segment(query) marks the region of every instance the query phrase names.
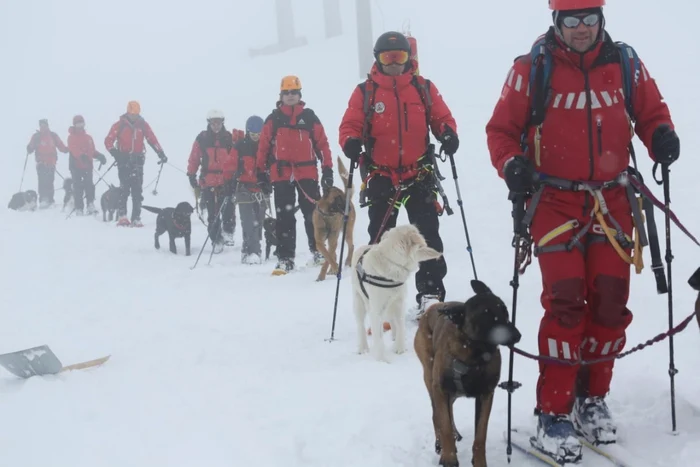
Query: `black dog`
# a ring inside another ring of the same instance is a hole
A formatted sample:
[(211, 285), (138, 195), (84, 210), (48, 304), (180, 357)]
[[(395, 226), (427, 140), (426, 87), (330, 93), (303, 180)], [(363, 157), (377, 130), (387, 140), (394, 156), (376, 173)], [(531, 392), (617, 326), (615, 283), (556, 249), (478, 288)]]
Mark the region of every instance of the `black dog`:
[(263, 228), (266, 246), (265, 260), (269, 259), (272, 247), (275, 246), (275, 250), (273, 254), (277, 257), (277, 248), (276, 225), (276, 218), (266, 217), (263, 223)]
[(116, 212), (119, 207), (119, 202), (121, 194), (121, 189), (111, 184), (110, 183), (110, 187), (101, 197), (100, 203), (103, 214), (103, 221), (106, 222), (109, 216), (109, 221), (113, 221), (116, 216)]
[(162, 209), (143, 205), (142, 209), (158, 214), (156, 222), (155, 241), (154, 245), (156, 249), (160, 248), (159, 236), (167, 231), (169, 235), (169, 246), (172, 253), (177, 254), (175, 242), (175, 238), (184, 237), (186, 252), (186, 256), (190, 256), (191, 252), (190, 248), (191, 236), (191, 216), (195, 209), (187, 202), (181, 202), (174, 208), (169, 207)]
[(19, 192), (13, 195), (9, 203), (7, 208), (19, 211), (32, 211), (36, 210), (37, 206), (37, 201), (38, 197), (36, 192), (33, 190), (28, 190), (23, 192)]
[(74, 202), (74, 193), (72, 179), (69, 177), (64, 179), (63, 186), (64, 191), (63, 206), (64, 211), (66, 207), (70, 202)]

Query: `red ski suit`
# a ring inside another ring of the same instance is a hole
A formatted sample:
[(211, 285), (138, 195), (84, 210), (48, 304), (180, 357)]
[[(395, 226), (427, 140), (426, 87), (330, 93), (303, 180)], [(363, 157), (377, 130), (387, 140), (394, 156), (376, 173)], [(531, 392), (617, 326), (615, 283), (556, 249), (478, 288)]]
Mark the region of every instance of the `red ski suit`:
[(33, 134), (27, 147), (27, 153), (35, 152), (35, 157), (37, 164), (41, 164), (46, 166), (55, 167), (57, 160), (57, 150), (66, 153), (70, 151), (56, 133), (47, 129), (38, 131)]
[[(552, 28), (544, 38), (552, 54), (551, 91), (541, 132), (539, 161), (534, 155), (536, 127), (526, 128), (531, 104), (529, 84), (531, 61), (529, 54), (519, 58), (509, 72), (499, 100), (486, 129), (491, 160), (502, 178), (504, 164), (514, 156), (523, 154), (531, 160), (539, 173), (567, 180), (601, 182), (614, 180), (630, 163), (629, 146), (633, 137), (622, 91), (624, 86), (619, 52), (605, 31), (595, 49), (583, 54), (572, 51), (562, 44)], [(541, 355), (568, 360), (601, 358), (621, 353), (626, 343), (625, 331), (632, 320), (632, 313), (627, 307), (631, 266), (620, 257), (602, 233), (598, 222), (594, 221), (591, 229), (581, 238), (581, 247), (567, 251), (541, 252), (538, 256), (543, 285), (541, 303), (545, 311), (539, 330), (539, 350)], [(604, 396), (610, 389), (614, 360), (584, 367), (558, 365), (541, 363), (537, 392), (537, 408), (547, 413), (569, 414), (576, 396)], [(593, 196), (587, 191), (567, 191), (545, 186), (530, 226), (535, 247), (541, 242), (555, 245), (569, 242), (591, 219)], [(653, 131), (661, 124), (672, 124), (669, 111), (654, 81), (642, 63), (632, 103), (636, 120), (634, 131), (650, 151)], [(611, 226), (611, 219), (616, 220), (626, 235), (631, 237), (633, 226), (631, 210), (624, 186), (616, 186), (602, 191), (610, 214), (605, 221)], [(574, 229), (555, 231), (558, 227), (575, 220)], [(521, 146), (521, 134), (527, 130), (526, 151)]]
[(274, 182), (306, 179), (318, 181), (318, 171), (317, 166), (319, 159), (323, 168), (332, 168), (332, 157), (324, 127), (314, 112), (310, 109), (305, 107), (305, 103), (301, 100), (297, 105), (293, 106), (284, 105), (280, 102), (277, 107), (266, 119), (259, 141), (256, 164), (261, 172), (269, 172), (270, 180)]
[(214, 133), (208, 126), (207, 130), (200, 132), (193, 144), (191, 152), (188, 160), (187, 172), (188, 176), (196, 173), (201, 166), (199, 181), (200, 186), (205, 187), (215, 187), (224, 185), (232, 176), (235, 169), (232, 165), (232, 160), (231, 151), (233, 147), (232, 134), (223, 127), (218, 133)]
[[(375, 62), (370, 73), (372, 86), (376, 86), (376, 90), (367, 87), (367, 92), (374, 94), (373, 101), (375, 108), (370, 120), (371, 131), (369, 136), (375, 140), (372, 152), (373, 163), (382, 168), (386, 175), (393, 178), (395, 183), (413, 178), (417, 175), (418, 161), (426, 152), (426, 137), (431, 130), (436, 137), (441, 137), (448, 125), (456, 133), (457, 125), (449, 109), (434, 83), (430, 83), (430, 120), (426, 120), (426, 109), (417, 87), (412, 84), (414, 77), (413, 72), (418, 66), (414, 60), (410, 72), (394, 77), (381, 73)], [(349, 138), (362, 138), (366, 116), (364, 110), (365, 97), (361, 87), (356, 87), (350, 99), (339, 128), (339, 142), (342, 148)], [(425, 78), (415, 77), (420, 85), (425, 85)], [(403, 169), (399, 175), (397, 169)]]

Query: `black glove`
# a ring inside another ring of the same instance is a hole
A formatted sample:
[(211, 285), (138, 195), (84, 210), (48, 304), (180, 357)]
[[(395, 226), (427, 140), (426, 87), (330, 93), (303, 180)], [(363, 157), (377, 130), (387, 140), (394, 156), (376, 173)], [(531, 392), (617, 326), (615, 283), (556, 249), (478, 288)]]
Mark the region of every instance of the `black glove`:
[(167, 163), (168, 159), (164, 153), (165, 152), (161, 151), (157, 153), (157, 154), (160, 160), (159, 164), (163, 164)]
[(258, 172), (257, 177), (258, 181), (257, 183), (260, 188), (264, 194), (269, 195), (272, 193), (272, 186), (268, 174), (264, 172)]
[(454, 155), (458, 149), (459, 145), (459, 139), (457, 135), (451, 127), (445, 125), (445, 129), (442, 134), (440, 138), (442, 145), (441, 147), (447, 155)]
[(510, 190), (517, 193), (526, 193), (534, 188), (534, 180), (535, 172), (534, 168), (529, 160), (523, 156), (517, 155), (504, 166), (504, 177), (507, 185)]
[(106, 157), (102, 154), (98, 152), (96, 152), (94, 157), (99, 161), (101, 165), (103, 165), (107, 163)]
[(652, 152), (656, 161), (661, 164), (670, 165), (678, 159), (680, 154), (680, 141), (675, 131), (667, 124), (663, 124), (658, 127), (653, 134), (652, 139)]
[(334, 185), (334, 178), (333, 169), (329, 167), (322, 167), (322, 173), (321, 184), (323, 189), (328, 189)]
[(83, 164), (87, 165), (90, 163), (90, 159), (86, 154), (82, 154), (80, 157), (80, 158), (83, 163)]
[(355, 138), (349, 138), (346, 142), (343, 148), (343, 151), (346, 157), (352, 161), (353, 163), (357, 163), (358, 160), (362, 151), (362, 140)]
[(188, 174), (190, 184), (193, 189), (197, 189), (199, 185), (196, 179), (196, 174)]
[(110, 148), (109, 151), (113, 158), (117, 159), (118, 155), (119, 155), (119, 151), (118, 150), (114, 148)]

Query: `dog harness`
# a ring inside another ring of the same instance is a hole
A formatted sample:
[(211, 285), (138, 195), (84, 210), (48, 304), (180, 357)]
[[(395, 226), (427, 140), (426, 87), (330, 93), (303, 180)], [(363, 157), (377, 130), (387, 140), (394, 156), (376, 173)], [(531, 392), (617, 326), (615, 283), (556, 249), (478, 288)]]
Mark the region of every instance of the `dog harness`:
[(364, 296), (369, 299), (369, 296), (364, 285), (365, 283), (376, 287), (385, 288), (395, 288), (404, 284), (404, 282), (397, 282), (381, 276), (367, 274), (362, 265), (363, 258), (369, 250), (369, 248), (363, 252), (358, 261), (356, 267), (356, 271), (360, 285), (361, 290)]
[(494, 347), (493, 351), (487, 350), (480, 352), (476, 362), (472, 364), (468, 364), (456, 358), (452, 357), (452, 362), (450, 366), (452, 381), (457, 391), (462, 394), (467, 394), (467, 391), (463, 383), (463, 378), (473, 371), (480, 369), (482, 365), (487, 365), (491, 358), (491, 354), (498, 350)]

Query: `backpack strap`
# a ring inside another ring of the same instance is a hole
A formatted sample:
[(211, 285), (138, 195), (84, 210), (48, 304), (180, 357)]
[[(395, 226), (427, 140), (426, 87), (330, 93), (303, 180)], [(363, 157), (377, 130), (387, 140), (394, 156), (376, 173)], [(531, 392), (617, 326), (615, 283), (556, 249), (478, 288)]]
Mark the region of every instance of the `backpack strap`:
[(630, 118), (634, 123), (635, 119), (633, 104), (634, 100), (633, 96), (639, 83), (639, 79), (642, 72), (641, 67), (641, 62), (635, 50), (626, 43), (617, 41), (615, 44), (620, 53), (620, 59), (622, 71), (624, 99), (626, 108)]

